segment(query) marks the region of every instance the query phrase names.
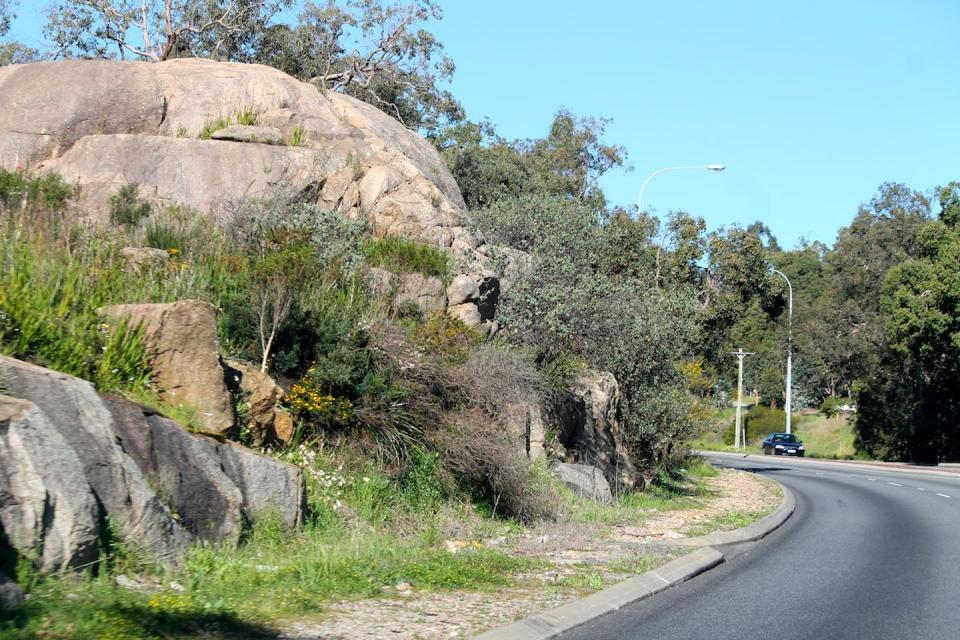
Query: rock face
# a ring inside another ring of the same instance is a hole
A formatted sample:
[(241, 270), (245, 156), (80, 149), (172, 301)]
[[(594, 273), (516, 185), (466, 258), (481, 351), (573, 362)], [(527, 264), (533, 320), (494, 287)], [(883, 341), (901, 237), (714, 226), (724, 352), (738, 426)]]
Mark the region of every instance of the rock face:
[(50, 571), (81, 566), (96, 560), (99, 529), (97, 504), (84, 474), (83, 465), (39, 408), (31, 402), (0, 395), (0, 527), (13, 549), (40, 550), (35, 562), (42, 571)]
[[(192, 537), (172, 517), (169, 509), (152, 490), (132, 459), (121, 447), (113, 430), (113, 418), (91, 384), (85, 381), (0, 355), (0, 384), (8, 396), (31, 402), (45, 420), (60, 435), (62, 451), (69, 450), (78, 461), (89, 489), (88, 499), (98, 505), (101, 512), (109, 515), (131, 539), (141, 542), (145, 548), (160, 557), (174, 557)], [(36, 546), (22, 547), (8, 535), (9, 540), (21, 554), (31, 555)], [(15, 459), (12, 467), (4, 467), (11, 476), (20, 474), (21, 463)], [(84, 503), (73, 498), (66, 508), (71, 511), (81, 508)], [(85, 493), (81, 480), (65, 476), (64, 480), (76, 481), (76, 489)], [(82, 546), (76, 553), (90, 553)], [(21, 497), (14, 495), (13, 500), (21, 503)], [(68, 553), (65, 567), (71, 566)], [(56, 493), (44, 488), (47, 493)]]
[(606, 504), (612, 504), (612, 496), (609, 484), (602, 471), (595, 466), (582, 464), (558, 463), (552, 468), (552, 473), (578, 496)]
[[(204, 212), (214, 212), (238, 197), (266, 195), (280, 179), (297, 188), (316, 187), (322, 203), (371, 222), (375, 235), (404, 235), (441, 247), (467, 249), (477, 245), (463, 223), (464, 200), (443, 161), (429, 143), (372, 106), (346, 96), (320, 90), (269, 67), (193, 59), (181, 59), (155, 63), (104, 61), (58, 61), (0, 68), (0, 167), (53, 170), (80, 184), (86, 201), (103, 216), (109, 196), (125, 183), (138, 182), (141, 194), (186, 204)], [(196, 139), (202, 128), (219, 119), (235, 120), (240, 110), (257, 112), (257, 128), (234, 125), (213, 134), (214, 140)], [(270, 146), (252, 141), (282, 145), (296, 128), (303, 133), (303, 146)]]
[(623, 422), (620, 388), (616, 379), (608, 372), (590, 372), (576, 376), (570, 389), (570, 395), (560, 412), (559, 441), (568, 453), (567, 461), (597, 466), (618, 491), (634, 488), (642, 489), (644, 481), (642, 476), (634, 466), (624, 445)]
[(220, 364), (217, 338), (216, 309), (208, 303), (196, 299), (163, 304), (135, 304), (106, 307), (102, 311), (104, 316), (115, 321), (126, 321), (133, 325), (142, 324), (152, 369), (163, 400), (172, 404), (186, 404), (200, 413), (206, 432), (218, 434), (226, 433), (234, 428), (234, 418), (231, 397), (225, 383), (224, 372)]
[(406, 305), (413, 305), (424, 313), (441, 312), (446, 308), (447, 300), (442, 281), (438, 278), (415, 273), (405, 274), (399, 278), (399, 285), (394, 296), (394, 306), (399, 307)]
[(25, 601), (25, 595), (22, 589), (5, 574), (0, 571), (0, 610), (18, 607), (23, 605)]
[(504, 412), (507, 418), (507, 425), (511, 433), (519, 436), (524, 445), (524, 452), (530, 460), (539, 460), (546, 456), (545, 442), (546, 436), (546, 430), (544, 418), (544, 409), (539, 400), (532, 400), (524, 402), (508, 404)]
[(114, 419), (114, 427), (125, 449), (157, 492), (179, 517), (182, 525), (193, 535), (208, 541), (237, 541), (244, 519), (254, 520), (269, 511), (278, 514), (289, 527), (300, 524), (305, 505), (305, 488), (301, 472), (295, 467), (281, 463), (234, 444), (188, 433), (175, 423), (152, 410), (117, 397), (104, 397)]
[(177, 424), (151, 410), (118, 397), (98, 395), (88, 382), (0, 355), (0, 385), (6, 393), (0, 397), (0, 537), (43, 570), (52, 571), (79, 566), (95, 558), (101, 523), (106, 517), (117, 524), (124, 535), (161, 560), (173, 560), (191, 540), (234, 541), (239, 535), (242, 522), (275, 513), (290, 527), (300, 524), (305, 504), (304, 481), (300, 470), (234, 444), (188, 433)]
[(211, 134), (211, 138), (215, 140), (221, 140), (279, 145), (284, 144), (283, 134), (279, 129), (271, 127), (264, 127), (244, 125), (231, 125), (223, 129), (216, 131)]
[(249, 443), (255, 447), (278, 440), (288, 442), (291, 434), (287, 424), (292, 422), (291, 415), (280, 407), (279, 403), (284, 395), (282, 388), (266, 374), (251, 365), (233, 360), (224, 362), (228, 386), (232, 386), (244, 399), (246, 407), (246, 425), (249, 435)]

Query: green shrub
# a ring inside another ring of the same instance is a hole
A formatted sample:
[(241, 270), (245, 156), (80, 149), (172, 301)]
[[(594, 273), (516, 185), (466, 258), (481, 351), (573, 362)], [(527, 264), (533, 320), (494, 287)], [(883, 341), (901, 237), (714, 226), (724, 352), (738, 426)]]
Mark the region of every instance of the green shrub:
[(12, 209), (22, 206), (24, 201), (30, 206), (47, 210), (64, 208), (68, 199), (76, 194), (77, 188), (66, 183), (59, 175), (51, 173), (36, 175), (27, 174), (20, 172), (10, 171), (0, 168), (0, 204)]
[(840, 411), (840, 407), (847, 402), (840, 398), (827, 397), (819, 407), (820, 412), (824, 414), (828, 418), (836, 416)]
[(363, 246), (363, 253), (368, 264), (377, 267), (381, 267), (398, 274), (411, 273), (416, 273), (439, 278), (443, 280), (449, 279), (451, 268), (450, 259), (447, 253), (437, 248), (403, 238), (389, 236), (369, 241)]
[[(774, 432), (783, 432), (785, 428), (785, 411), (781, 409), (773, 409), (765, 405), (758, 405), (750, 408), (743, 416), (746, 442), (756, 446), (768, 434)], [(730, 424), (724, 432), (723, 439), (725, 444), (733, 445), (735, 441), (735, 424)]]
[(113, 224), (120, 226), (135, 226), (150, 215), (153, 209), (149, 202), (141, 199), (138, 194), (138, 184), (130, 183), (121, 187), (109, 200), (110, 210), (110, 219)]

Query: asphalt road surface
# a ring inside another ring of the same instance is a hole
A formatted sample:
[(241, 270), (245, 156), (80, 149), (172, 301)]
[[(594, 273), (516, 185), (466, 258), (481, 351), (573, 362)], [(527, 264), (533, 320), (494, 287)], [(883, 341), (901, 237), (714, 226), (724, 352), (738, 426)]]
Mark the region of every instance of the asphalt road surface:
[(561, 635), (562, 640), (734, 640), (934, 639), (960, 640), (960, 476), (931, 475), (909, 471), (891, 471), (769, 456), (743, 459), (711, 455), (713, 463), (751, 471), (774, 478), (791, 489), (797, 501), (794, 515), (780, 528), (758, 542), (721, 548), (728, 561), (696, 578)]

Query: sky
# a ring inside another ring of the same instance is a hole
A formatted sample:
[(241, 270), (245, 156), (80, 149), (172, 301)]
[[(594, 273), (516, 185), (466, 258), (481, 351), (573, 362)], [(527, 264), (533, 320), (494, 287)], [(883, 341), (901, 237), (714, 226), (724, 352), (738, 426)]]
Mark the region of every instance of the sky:
[[(650, 173), (665, 167), (722, 163), (728, 168), (719, 173), (702, 170), (669, 171), (652, 178), (644, 193), (643, 207), (662, 216), (674, 209), (705, 217), (710, 228), (764, 221), (785, 248), (804, 240), (831, 243), (882, 182), (894, 181), (925, 192), (960, 177), (960, 0), (809, 0), (789, 2), (765, 0), (683, 0), (639, 1), (440, 0), (444, 19), (430, 26), (458, 67), (450, 88), (474, 121), (487, 117), (506, 139), (544, 137), (554, 113), (563, 106), (576, 115), (610, 118), (605, 142), (624, 145), (632, 171), (613, 171), (600, 181), (611, 205), (635, 205), (641, 185)], [(43, 0), (22, 0), (12, 36), (36, 43)]]

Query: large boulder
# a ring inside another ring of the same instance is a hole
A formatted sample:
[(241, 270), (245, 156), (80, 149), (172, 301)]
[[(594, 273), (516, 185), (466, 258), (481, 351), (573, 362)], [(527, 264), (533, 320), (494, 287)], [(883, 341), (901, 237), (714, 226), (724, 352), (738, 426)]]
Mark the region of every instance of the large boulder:
[(0, 543), (7, 544), (47, 572), (80, 566), (95, 559), (101, 523), (108, 519), (117, 524), (122, 535), (162, 561), (174, 562), (187, 544), (197, 538), (217, 542), (237, 541), (244, 523), (270, 515), (295, 528), (302, 520), (305, 506), (305, 483), (301, 470), (232, 443), (190, 433), (153, 410), (117, 396), (100, 396), (88, 382), (0, 355), (0, 384), (6, 395), (0, 395)]
[[(229, 225), (240, 200), (293, 192), (348, 217), (367, 220), (374, 236), (404, 236), (453, 253), (477, 283), (491, 276), (489, 256), (477, 250), (484, 242), (469, 227), (461, 194), (443, 159), (430, 143), (373, 106), (339, 93), (322, 91), (268, 66), (195, 59), (178, 59), (155, 63), (115, 61), (56, 61), (0, 67), (0, 168), (51, 171), (80, 186), (80, 211), (100, 222), (108, 220), (109, 200), (124, 184), (138, 184), (140, 196), (159, 203), (180, 203)], [(477, 314), (453, 302), (456, 316), (475, 327)], [(235, 124), (239, 113), (256, 114), (256, 127)], [(228, 124), (206, 140), (198, 136), (215, 125)], [(480, 322), (492, 321), (492, 310), (479, 310)], [(478, 300), (461, 303), (477, 307)]]
[(5, 535), (8, 544), (19, 553), (31, 558), (41, 570), (50, 572), (87, 565), (96, 559), (99, 530), (99, 514), (94, 494), (86, 479), (81, 461), (38, 407), (32, 402), (0, 395), (0, 529)]
[(102, 315), (116, 322), (128, 322), (131, 326), (141, 325), (143, 329), (151, 368), (160, 391), (161, 399), (173, 405), (184, 404), (200, 413), (205, 432), (220, 434), (232, 431), (235, 422), (231, 397), (225, 382), (225, 374), (220, 363), (217, 332), (217, 309), (210, 304), (199, 300), (186, 300), (172, 303), (117, 305), (103, 308)]
[(245, 520), (254, 521), (268, 511), (278, 514), (289, 527), (300, 524), (305, 506), (305, 486), (300, 470), (237, 445), (186, 432), (179, 425), (150, 409), (115, 396), (107, 396), (104, 400), (114, 418), (113, 424), (124, 448), (188, 531), (202, 539), (212, 541), (237, 541)]
[(564, 463), (560, 462), (554, 465), (551, 470), (554, 476), (570, 489), (578, 496), (604, 504), (612, 504), (612, 495), (609, 484), (602, 471), (595, 466), (582, 464)]
[[(269, 67), (195, 59), (178, 59), (156, 63), (109, 61), (59, 61), (0, 67), (0, 167), (52, 170), (81, 185), (84, 202), (100, 219), (105, 219), (109, 196), (125, 183), (139, 183), (142, 195), (192, 206), (203, 213), (217, 213), (239, 197), (267, 195), (280, 182), (317, 194), (320, 202), (352, 216), (367, 218), (376, 235), (402, 235), (458, 251), (470, 251), (478, 244), (464, 222), (464, 202), (452, 175), (431, 144), (376, 108), (348, 96), (326, 92)], [(213, 134), (223, 140), (198, 140), (200, 131), (218, 120), (236, 121), (239, 112), (256, 112), (257, 130), (232, 127)], [(282, 145), (296, 129), (301, 136), (301, 146)], [(249, 142), (270, 141), (274, 146)]]
[[(131, 457), (121, 446), (113, 427), (113, 417), (90, 383), (73, 377), (4, 356), (0, 356), (0, 385), (7, 396), (31, 402), (50, 426), (59, 434), (60, 458), (70, 458), (64, 451), (69, 450), (80, 463), (83, 477), (90, 488), (98, 506), (129, 537), (160, 558), (174, 558), (192, 538), (174, 519), (169, 509), (156, 494)], [(41, 448), (46, 444), (38, 431), (22, 429), (22, 433), (38, 438), (33, 446)], [(74, 496), (67, 510), (85, 510), (84, 499)], [(82, 491), (83, 483), (79, 478), (68, 476), (70, 466), (65, 466), (63, 480), (75, 483)], [(56, 496), (55, 483), (48, 488), (44, 479), (44, 491)], [(32, 423), (40, 424), (39, 417)], [(33, 420), (29, 412), (25, 416)]]
[(408, 273), (399, 277), (399, 283), (394, 296), (393, 305), (398, 308), (408, 305), (412, 305), (424, 313), (441, 312), (446, 308), (447, 300), (442, 281), (438, 278), (417, 273)]
[(559, 441), (567, 452), (566, 461), (591, 465), (599, 468), (618, 492), (625, 489), (643, 488), (644, 480), (633, 463), (624, 443), (622, 398), (619, 385), (615, 377), (609, 372), (586, 372), (575, 377), (570, 387), (568, 397), (559, 410)]
[(0, 610), (16, 608), (23, 605), (26, 599), (22, 588), (14, 582), (4, 573), (0, 571)]

